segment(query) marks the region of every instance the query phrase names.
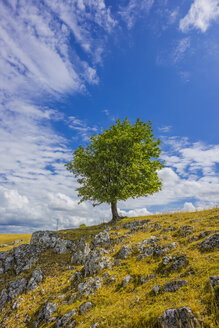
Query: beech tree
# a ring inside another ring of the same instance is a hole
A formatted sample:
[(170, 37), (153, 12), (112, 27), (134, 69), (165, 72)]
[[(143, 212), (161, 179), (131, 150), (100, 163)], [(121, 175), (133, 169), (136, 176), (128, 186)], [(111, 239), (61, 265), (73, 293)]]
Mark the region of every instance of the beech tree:
[(80, 185), (77, 189), (78, 195), (81, 199), (80, 202), (88, 200), (92, 201), (93, 206), (99, 205), (106, 202), (111, 205), (112, 217), (112, 221), (117, 222), (120, 218), (117, 209), (117, 202), (120, 200), (126, 200), (129, 198), (137, 198), (141, 196), (147, 196), (159, 191), (161, 188), (162, 184), (158, 176), (158, 172), (163, 166), (159, 159), (161, 151), (159, 146), (161, 140), (154, 138), (151, 121), (143, 122), (138, 118), (135, 124), (131, 124), (127, 118), (122, 122), (118, 119), (109, 129), (105, 129), (102, 133), (90, 136), (90, 143), (85, 147), (80, 146), (74, 151), (72, 161), (64, 165), (68, 170), (73, 173)]

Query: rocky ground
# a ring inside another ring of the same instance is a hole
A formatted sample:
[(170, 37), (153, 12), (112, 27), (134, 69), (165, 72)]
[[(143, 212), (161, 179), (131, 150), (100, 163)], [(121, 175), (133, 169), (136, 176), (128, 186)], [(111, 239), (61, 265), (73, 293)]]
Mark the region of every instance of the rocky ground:
[(123, 219), (116, 225), (104, 224), (96, 226), (57, 232), (43, 231), (33, 233), (29, 244), (22, 244), (7, 251), (0, 251), (0, 327), (4, 328), (81, 327), (85, 328), (104, 327), (125, 327), (129, 328), (140, 327), (188, 328), (195, 327), (218, 327), (219, 287), (219, 267), (218, 263), (219, 233), (218, 227), (219, 219), (219, 209), (190, 213), (177, 213), (166, 215), (157, 215), (141, 218)]

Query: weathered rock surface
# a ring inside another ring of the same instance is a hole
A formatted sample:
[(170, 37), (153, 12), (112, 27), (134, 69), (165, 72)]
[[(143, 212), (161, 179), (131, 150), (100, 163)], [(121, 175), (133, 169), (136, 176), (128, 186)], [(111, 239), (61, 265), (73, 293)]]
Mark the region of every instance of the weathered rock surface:
[(161, 327), (164, 328), (196, 328), (200, 327), (200, 325), (197, 319), (195, 318), (191, 309), (187, 307), (181, 307), (183, 308), (175, 309), (169, 309), (165, 311), (159, 319), (158, 321)]
[(6, 302), (11, 301), (16, 297), (24, 292), (26, 288), (27, 283), (26, 279), (22, 278), (17, 280), (9, 282), (6, 288), (2, 290), (0, 297), (0, 307), (2, 307), (4, 306)]
[(76, 319), (75, 321), (74, 317), (76, 314), (75, 310), (73, 310), (67, 313), (63, 316), (58, 318), (55, 323), (54, 328), (60, 328), (64, 327), (68, 328), (72, 328), (76, 327)]
[(96, 274), (106, 268), (110, 268), (112, 265), (110, 257), (102, 256), (101, 251), (97, 250), (90, 252), (89, 255), (88, 255), (85, 263), (84, 268), (85, 277)]
[(88, 244), (87, 243), (83, 243), (80, 245), (80, 249), (72, 256), (71, 261), (74, 264), (84, 265), (90, 252), (90, 248)]
[(86, 302), (82, 304), (79, 308), (79, 313), (82, 314), (86, 313), (87, 312), (92, 308), (94, 307), (94, 304), (91, 302)]
[(198, 244), (198, 245), (202, 252), (203, 251), (210, 251), (216, 248), (219, 248), (219, 233), (215, 234), (207, 238), (202, 242)]
[(209, 278), (210, 285), (213, 287), (211, 288), (213, 288), (219, 285), (219, 276), (213, 276)]
[(95, 236), (93, 240), (91, 242), (91, 246), (93, 249), (97, 247), (106, 248), (106, 249), (110, 248), (111, 244), (110, 240), (110, 236), (108, 232), (105, 230), (102, 232), (101, 232)]
[(125, 246), (127, 245), (123, 246), (122, 246), (119, 251), (118, 254), (118, 258), (120, 259), (124, 259), (128, 258), (131, 254), (132, 252), (132, 248), (129, 246)]
[(187, 281), (185, 280), (176, 280), (172, 281), (164, 285), (164, 291), (167, 292), (174, 292), (178, 290), (180, 288), (186, 285), (187, 285)]
[(122, 286), (125, 287), (132, 279), (133, 278), (129, 275), (125, 277), (124, 278), (122, 282)]
[(51, 318), (51, 317), (56, 310), (57, 310), (57, 306), (56, 304), (51, 302), (52, 303), (45, 303), (44, 307), (43, 308), (38, 317), (38, 322), (42, 322), (44, 321), (48, 323), (52, 322), (56, 319), (55, 317)]
[(38, 286), (41, 281), (42, 283), (43, 278), (43, 274), (41, 270), (40, 269), (36, 269), (35, 271), (34, 269), (32, 276), (29, 281), (27, 287), (27, 291), (31, 291), (36, 289)]

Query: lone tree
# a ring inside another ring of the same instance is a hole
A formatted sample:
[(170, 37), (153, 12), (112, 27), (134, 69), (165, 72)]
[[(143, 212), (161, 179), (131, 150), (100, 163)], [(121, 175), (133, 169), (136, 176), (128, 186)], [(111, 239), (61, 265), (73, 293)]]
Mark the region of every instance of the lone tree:
[(112, 216), (112, 221), (115, 222), (120, 219), (117, 209), (117, 200), (126, 200), (129, 198), (137, 198), (141, 196), (147, 196), (160, 190), (162, 184), (158, 177), (157, 171), (161, 169), (163, 165), (158, 159), (161, 152), (159, 146), (161, 141), (154, 138), (151, 122), (143, 122), (138, 118), (135, 124), (132, 125), (127, 118), (122, 122), (119, 120), (108, 129), (99, 134), (90, 137), (90, 144), (84, 148), (81, 146), (73, 152), (73, 159), (69, 163), (65, 164), (68, 170), (78, 177), (78, 181), (81, 186), (77, 188), (78, 194), (81, 198), (80, 202), (91, 200), (95, 206), (105, 202), (111, 204)]

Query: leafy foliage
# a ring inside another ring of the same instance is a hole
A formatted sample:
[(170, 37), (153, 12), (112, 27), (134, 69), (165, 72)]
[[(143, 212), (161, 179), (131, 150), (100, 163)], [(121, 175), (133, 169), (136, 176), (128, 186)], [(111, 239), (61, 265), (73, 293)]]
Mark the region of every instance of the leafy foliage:
[(77, 189), (79, 197), (81, 197), (81, 201), (90, 200), (96, 205), (106, 202), (108, 203), (117, 202), (117, 200), (125, 200), (130, 197), (135, 198), (142, 196), (146, 196), (158, 191), (161, 189), (161, 183), (156, 172), (164, 166), (158, 159), (161, 151), (159, 147), (160, 143), (159, 139), (155, 139), (152, 133), (152, 126), (150, 121), (145, 123), (137, 119), (136, 123), (132, 125), (127, 118), (122, 122), (119, 120), (107, 130), (105, 129), (101, 134), (90, 136), (90, 144), (84, 148), (81, 146), (75, 150), (73, 160), (66, 165), (67, 169), (77, 177), (78, 181), (81, 186)]

